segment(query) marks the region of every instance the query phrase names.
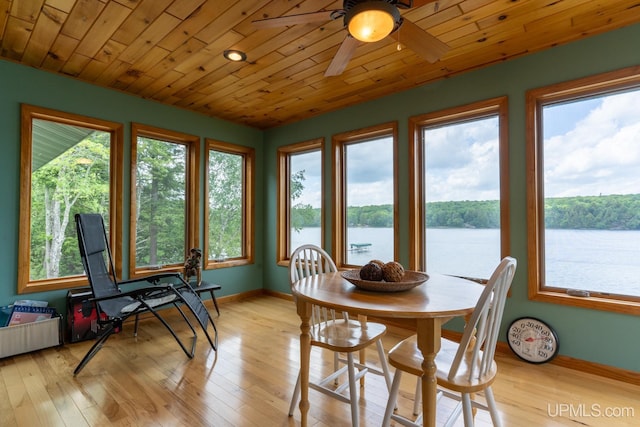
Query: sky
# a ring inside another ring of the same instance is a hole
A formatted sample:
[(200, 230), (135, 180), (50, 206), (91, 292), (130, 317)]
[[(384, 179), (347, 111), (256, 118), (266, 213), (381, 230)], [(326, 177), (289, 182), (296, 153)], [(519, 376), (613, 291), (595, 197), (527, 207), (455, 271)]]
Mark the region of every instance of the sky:
[(293, 202), (311, 205), (313, 207), (318, 209), (321, 205), (321, 152), (318, 150), (316, 151), (298, 154), (291, 156), (291, 170), (293, 174), (299, 171), (303, 170), (305, 179), (303, 193), (299, 199)]
[(424, 131), (426, 170), (426, 202), (472, 200), (499, 200), (499, 154), (498, 135), (499, 131), (497, 116), (433, 128), (429, 128)]
[[(640, 90), (564, 104), (549, 105), (544, 108), (544, 137), (545, 197), (560, 197), (640, 193)], [(426, 130), (426, 174), (427, 201), (468, 200), (496, 200), (499, 196), (498, 139), (497, 118), (489, 118)], [(348, 145), (348, 205), (359, 206), (393, 203), (393, 166), (391, 142), (388, 137), (378, 141)], [(319, 207), (320, 187), (319, 153), (314, 156), (308, 154), (296, 156), (291, 170), (305, 169), (305, 192), (300, 202)]]
[[(600, 98), (583, 101), (574, 106), (565, 104), (546, 107), (544, 113), (545, 124), (549, 125), (544, 129), (545, 145), (545, 197), (560, 197), (620, 194), (640, 194), (640, 90)], [(562, 121), (572, 123), (569, 127)], [(576, 110), (582, 114), (575, 114)]]
[(394, 196), (393, 175), (394, 177), (393, 141), (391, 137), (385, 137), (361, 143), (348, 144), (346, 161), (347, 171), (347, 206), (359, 206), (389, 204), (393, 204)]

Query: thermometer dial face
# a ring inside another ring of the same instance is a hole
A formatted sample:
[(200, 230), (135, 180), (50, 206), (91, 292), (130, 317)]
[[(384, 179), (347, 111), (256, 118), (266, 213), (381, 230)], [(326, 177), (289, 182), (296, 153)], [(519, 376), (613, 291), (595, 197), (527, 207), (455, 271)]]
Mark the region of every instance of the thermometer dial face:
[(517, 356), (526, 361), (532, 363), (544, 363), (550, 360), (558, 354), (559, 346), (557, 335), (553, 329), (543, 321), (530, 317), (523, 317), (513, 321), (510, 325), (507, 331), (507, 341), (511, 349)]

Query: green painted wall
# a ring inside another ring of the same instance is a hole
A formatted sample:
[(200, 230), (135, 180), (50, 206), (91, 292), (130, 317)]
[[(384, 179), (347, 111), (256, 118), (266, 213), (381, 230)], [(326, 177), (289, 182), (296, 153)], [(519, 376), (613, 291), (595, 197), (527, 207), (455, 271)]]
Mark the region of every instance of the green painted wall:
[[(7, 305), (18, 299), (26, 298), (47, 300), (61, 312), (65, 312), (65, 291), (17, 295), (16, 291), (19, 212), (20, 120), (20, 104), (24, 103), (121, 123), (124, 127), (125, 165), (130, 165), (130, 122), (136, 122), (202, 137), (202, 160), (204, 161), (204, 137), (256, 148), (258, 178), (264, 174), (262, 160), (264, 156), (263, 132), (255, 129), (212, 118), (125, 94), (91, 85), (69, 78), (0, 60), (0, 145), (2, 153), (0, 157), (0, 198), (3, 202), (0, 211), (0, 305)], [(253, 265), (202, 272), (204, 279), (220, 283), (223, 287), (220, 296), (238, 293), (262, 288), (262, 263), (258, 261)], [(255, 213), (257, 218), (263, 218), (263, 192), (256, 191)], [(259, 232), (256, 237), (256, 260), (262, 260), (263, 236)], [(126, 243), (129, 237), (128, 221), (130, 209), (125, 204), (123, 215), (125, 229), (123, 238)], [(129, 168), (125, 167), (124, 177), (125, 189), (124, 201), (128, 200), (130, 180)], [(128, 244), (123, 245), (125, 265), (128, 265)], [(204, 180), (204, 162), (201, 167), (201, 180)], [(200, 205), (201, 224), (204, 205)], [(200, 199), (203, 204), (204, 196), (203, 191)], [(261, 182), (257, 178), (256, 185)]]
[[(408, 262), (408, 117), (504, 95), (509, 99), (511, 234), (512, 255), (518, 259), (518, 268), (512, 291), (505, 313), (505, 324), (522, 315), (534, 316), (548, 321), (558, 331), (561, 354), (585, 360), (640, 372), (640, 346), (637, 339), (629, 338), (628, 331), (640, 330), (640, 317), (529, 301), (527, 297), (527, 260), (525, 162), (525, 90), (640, 64), (640, 25), (634, 26), (542, 52), (399, 93), (371, 102), (266, 131), (265, 194), (276, 195), (276, 151), (279, 146), (320, 137), (325, 137), (326, 158), (325, 205), (327, 209), (331, 206), (330, 145), (333, 134), (396, 120), (399, 124), (400, 234), (400, 262)], [(289, 293), (287, 270), (275, 264), (276, 256), (275, 247), (276, 197), (268, 197), (265, 208), (265, 288)], [(325, 246), (331, 248), (331, 217), (328, 210), (325, 215)]]

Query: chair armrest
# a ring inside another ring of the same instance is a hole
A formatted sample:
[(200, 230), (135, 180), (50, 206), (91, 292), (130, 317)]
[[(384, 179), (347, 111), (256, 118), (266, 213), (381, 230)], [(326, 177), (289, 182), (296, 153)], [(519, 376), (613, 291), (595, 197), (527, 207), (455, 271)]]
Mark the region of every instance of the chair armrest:
[(146, 282), (153, 283), (157, 285), (160, 280), (171, 278), (177, 278), (182, 280), (181, 274), (178, 272), (163, 272), (159, 273), (141, 277), (124, 280), (118, 282), (119, 285), (130, 284), (142, 282)]

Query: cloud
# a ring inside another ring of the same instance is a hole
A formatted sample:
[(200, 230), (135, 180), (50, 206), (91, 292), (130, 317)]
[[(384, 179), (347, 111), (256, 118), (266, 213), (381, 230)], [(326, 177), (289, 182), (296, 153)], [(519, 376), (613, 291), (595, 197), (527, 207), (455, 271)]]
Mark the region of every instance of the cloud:
[[(390, 137), (383, 138), (347, 145), (347, 201), (350, 206), (356, 206), (386, 204), (392, 204), (394, 187), (393, 182), (393, 142)], [(292, 155), (292, 172), (305, 170), (304, 192), (296, 203), (309, 204), (314, 207), (320, 207), (321, 195), (320, 151)]]
[(296, 204), (299, 203), (310, 205), (315, 208), (321, 207), (322, 195), (321, 186), (322, 174), (321, 167), (322, 163), (321, 158), (322, 152), (319, 150), (306, 153), (295, 154), (291, 156), (291, 172), (294, 174), (300, 171), (304, 171), (304, 175), (305, 179), (303, 183), (304, 189), (300, 198), (295, 201)]
[(372, 183), (387, 180), (393, 177), (393, 140), (389, 137), (379, 139), (346, 145), (347, 180), (349, 184), (358, 183)]
[(426, 195), (427, 201), (475, 200), (495, 200), (499, 198), (499, 167), (498, 118), (492, 117), (435, 128), (430, 128), (425, 131), (426, 185)]
[(394, 178), (393, 141), (389, 136), (383, 138), (346, 145), (347, 189), (347, 205), (352, 206), (358, 206), (388, 204), (393, 204), (394, 190), (393, 176)]
[[(604, 98), (582, 118), (576, 121), (574, 127), (562, 134), (547, 138), (544, 143), (545, 193), (546, 197), (561, 197), (618, 194), (640, 194), (640, 92), (636, 91), (608, 96)], [(554, 108), (554, 114), (545, 117), (545, 121), (562, 120), (563, 116), (569, 114), (573, 104), (565, 104)]]

